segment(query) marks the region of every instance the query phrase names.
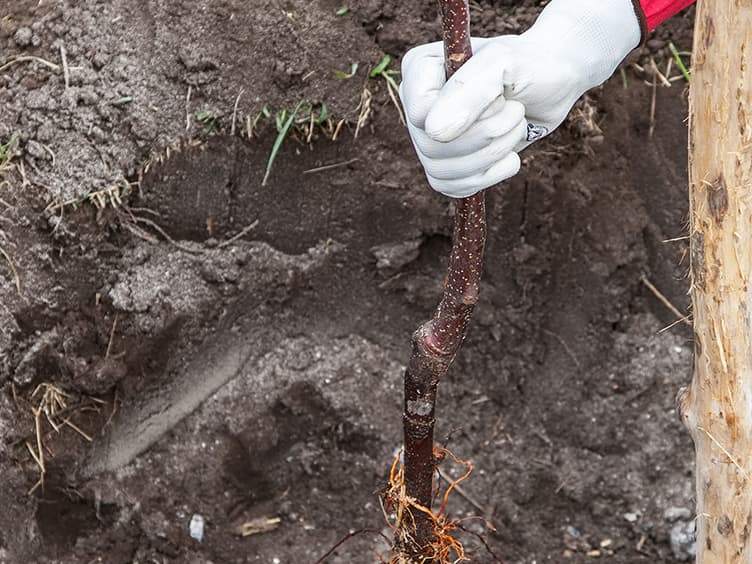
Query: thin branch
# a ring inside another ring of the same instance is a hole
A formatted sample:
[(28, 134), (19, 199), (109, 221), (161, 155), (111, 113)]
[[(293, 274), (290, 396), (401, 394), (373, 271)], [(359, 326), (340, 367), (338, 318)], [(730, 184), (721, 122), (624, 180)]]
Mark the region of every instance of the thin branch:
[(644, 275), (641, 276), (641, 280), (646, 287), (674, 314), (679, 322), (683, 322), (691, 327), (692, 325), (687, 316), (679, 311), (668, 299), (664, 294), (660, 292), (656, 286), (654, 286)]
[(257, 227), (259, 223), (259, 219), (257, 219), (238, 233), (227, 240), (222, 242), (217, 245), (218, 248), (223, 248), (228, 246), (244, 236), (251, 231)]
[(360, 159), (358, 157), (345, 161), (331, 164), (309, 169), (303, 171), (303, 174), (310, 174), (322, 172), (344, 167), (359, 161)]
[(67, 59), (67, 53), (63, 43), (60, 43), (60, 54), (62, 65), (64, 80), (65, 90), (68, 90), (70, 87), (70, 74)]
[(1, 72), (19, 63), (28, 62), (36, 62), (41, 64), (55, 71), (60, 71), (60, 66), (56, 64), (36, 56), (22, 56), (12, 59), (0, 67), (0, 72)]

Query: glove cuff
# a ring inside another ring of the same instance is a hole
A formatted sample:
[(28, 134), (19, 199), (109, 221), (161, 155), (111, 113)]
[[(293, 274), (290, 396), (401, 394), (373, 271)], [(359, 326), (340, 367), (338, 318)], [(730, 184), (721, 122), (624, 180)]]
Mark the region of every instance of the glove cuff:
[(632, 0), (633, 7), (639, 23), (641, 32), (641, 37), (640, 46), (644, 45), (646, 41), (648, 33), (648, 29), (647, 18), (641, 3), (641, 0)]
[(610, 77), (624, 58), (639, 45), (643, 37), (641, 21), (633, 0), (551, 0), (532, 27), (524, 35), (535, 39), (539, 44), (546, 45), (550, 54), (572, 67), (573, 78), (586, 90), (602, 83)]

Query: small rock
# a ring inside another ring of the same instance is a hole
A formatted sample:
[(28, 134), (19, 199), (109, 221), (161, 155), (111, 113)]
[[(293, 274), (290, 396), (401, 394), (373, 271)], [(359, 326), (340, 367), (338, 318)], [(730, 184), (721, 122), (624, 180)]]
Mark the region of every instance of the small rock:
[(194, 539), (200, 543), (202, 542), (204, 535), (205, 522), (203, 517), (195, 513), (191, 518), (189, 526), (190, 536)]
[(33, 33), (31, 29), (27, 27), (20, 27), (16, 32), (14, 36), (14, 41), (18, 47), (28, 47), (32, 43)]
[(666, 45), (666, 41), (659, 39), (655, 38), (647, 41), (647, 47), (651, 50), (653, 51), (661, 49), (665, 47)]
[(38, 128), (35, 136), (36, 140), (42, 143), (46, 143), (52, 140), (56, 132), (55, 128), (49, 121), (45, 121)]
[(51, 156), (44, 148), (40, 143), (36, 141), (30, 140), (26, 145), (25, 149), (28, 154), (36, 159), (43, 160), (50, 160)]
[(695, 530), (695, 525), (694, 521), (678, 521), (671, 530), (670, 535), (670, 545), (675, 558), (680, 561), (687, 561), (694, 560), (696, 553)]
[(639, 517), (637, 513), (632, 512), (628, 512), (623, 515), (624, 518), (627, 522), (634, 523), (638, 520)]
[(110, 55), (105, 52), (100, 50), (95, 53), (92, 58), (92, 65), (96, 70), (100, 70), (109, 63), (110, 59)]
[(673, 523), (679, 520), (683, 520), (687, 521), (692, 517), (692, 513), (689, 509), (682, 507), (668, 507), (664, 512), (663, 516), (666, 521)]
[(407, 265), (417, 259), (420, 253), (420, 247), (422, 244), (422, 238), (416, 239), (394, 244), (386, 244), (373, 247), (371, 251), (374, 256), (377, 260), (376, 266), (378, 270), (383, 270), (396, 271)]

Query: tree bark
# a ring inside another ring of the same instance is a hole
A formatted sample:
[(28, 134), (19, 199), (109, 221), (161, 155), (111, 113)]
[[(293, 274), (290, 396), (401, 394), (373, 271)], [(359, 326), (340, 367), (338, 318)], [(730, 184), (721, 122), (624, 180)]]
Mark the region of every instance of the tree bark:
[(681, 399), (681, 414), (694, 440), (696, 449), (697, 523), (697, 562), (701, 564), (752, 563), (752, 375), (752, 185), (752, 0), (699, 1), (697, 8), (690, 96), (690, 200), (691, 288), (695, 333), (695, 362), (693, 383)]

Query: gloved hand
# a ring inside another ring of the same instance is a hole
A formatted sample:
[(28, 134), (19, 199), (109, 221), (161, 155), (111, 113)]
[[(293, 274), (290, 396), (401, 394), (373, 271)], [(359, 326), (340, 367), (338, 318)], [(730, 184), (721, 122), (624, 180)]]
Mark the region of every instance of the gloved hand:
[(432, 43), (410, 50), (403, 59), (400, 95), (408, 120), (409, 132), (430, 184), (436, 190), (452, 197), (466, 197), (517, 174), (520, 166), (519, 151), (547, 135), (561, 124), (576, 101), (584, 92), (609, 78), (623, 58), (640, 43), (642, 31), (632, 0), (552, 0), (527, 32), (490, 39), (472, 39), (474, 55), (447, 83), (444, 73), (442, 43)]

